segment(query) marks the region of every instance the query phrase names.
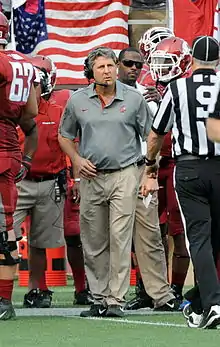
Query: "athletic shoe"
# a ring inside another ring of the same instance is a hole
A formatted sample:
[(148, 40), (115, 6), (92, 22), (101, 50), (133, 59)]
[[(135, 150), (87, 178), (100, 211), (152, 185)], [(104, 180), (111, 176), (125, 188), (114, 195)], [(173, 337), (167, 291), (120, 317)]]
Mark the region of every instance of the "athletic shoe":
[(206, 311), (203, 313), (201, 321), (198, 327), (198, 328), (205, 329), (211, 329), (216, 328), (219, 324), (220, 326), (220, 305), (215, 305), (211, 307), (210, 310)]
[(28, 308), (47, 308), (51, 307), (52, 297), (53, 292), (49, 290), (43, 291), (37, 288), (38, 289), (33, 289), (28, 292), (24, 297), (23, 307)]
[(190, 303), (189, 303), (185, 305), (182, 312), (184, 317), (184, 318), (188, 319), (190, 315), (193, 311)]
[(124, 317), (124, 312), (123, 308), (119, 305), (109, 305), (107, 309), (106, 316), (107, 317), (122, 317), (120, 318)]
[(143, 295), (145, 296), (140, 296), (138, 295), (134, 298), (126, 303), (124, 307), (125, 310), (136, 310), (141, 308), (145, 308), (147, 307), (152, 308), (154, 307), (153, 300), (148, 294)]
[(193, 328), (199, 328), (199, 326), (201, 323), (203, 318), (203, 314), (196, 314), (195, 312), (191, 312), (188, 317), (189, 318), (185, 318), (187, 319), (187, 323), (188, 327)]
[(172, 299), (168, 301), (168, 302), (163, 305), (159, 307), (154, 308), (154, 311), (169, 311), (173, 312), (174, 311), (178, 311), (179, 309), (179, 301), (176, 299)]
[(90, 292), (86, 289), (82, 291), (77, 293), (75, 291), (74, 295), (75, 299), (73, 303), (75, 306), (75, 304), (80, 305), (89, 305), (93, 304), (94, 301), (92, 297)]
[(52, 297), (53, 291), (47, 290), (42, 291), (41, 289), (39, 295), (38, 293), (37, 302), (37, 307), (40, 308), (50, 308), (51, 306), (52, 301)]
[(12, 304), (11, 301), (8, 300), (4, 298), (0, 297), (0, 320), (7, 320), (15, 318), (15, 312)]
[(105, 317), (107, 309), (108, 308), (101, 304), (92, 304), (89, 310), (83, 311), (80, 313), (80, 317)]

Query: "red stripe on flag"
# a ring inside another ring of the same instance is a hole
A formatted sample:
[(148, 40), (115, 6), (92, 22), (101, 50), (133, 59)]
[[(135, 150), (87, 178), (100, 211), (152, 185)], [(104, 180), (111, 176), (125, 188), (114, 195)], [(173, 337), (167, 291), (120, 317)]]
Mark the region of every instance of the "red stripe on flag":
[(84, 71), (84, 69), (83, 65), (75, 65), (67, 63), (63, 63), (63, 62), (61, 63), (57, 63), (55, 64), (58, 70), (59, 69), (63, 69), (71, 71)]
[(51, 1), (45, 3), (45, 9), (54, 10), (61, 11), (59, 10), (66, 11), (82, 11), (99, 10), (114, 3), (118, 3), (122, 4), (126, 6), (129, 6), (130, 2), (130, 0), (107, 0), (109, 1), (97, 2), (93, 1), (89, 1), (84, 3), (73, 2), (69, 3), (68, 2), (58, 3)]
[(63, 85), (65, 84), (70, 85), (77, 84), (88, 85), (88, 80), (85, 78), (80, 79), (72, 78), (62, 77), (58, 77), (57, 80), (57, 84)]

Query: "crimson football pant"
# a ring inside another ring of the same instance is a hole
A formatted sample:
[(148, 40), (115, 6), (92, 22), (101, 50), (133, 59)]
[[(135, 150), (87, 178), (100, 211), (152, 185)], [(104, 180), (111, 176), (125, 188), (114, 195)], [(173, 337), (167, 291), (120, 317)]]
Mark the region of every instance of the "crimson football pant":
[[(5, 234), (1, 239), (5, 238), (9, 241), (15, 242), (15, 235), (13, 229), (13, 214), (16, 206), (17, 196), (17, 191), (15, 183), (15, 178), (20, 169), (21, 165), (21, 161), (11, 158), (0, 158), (0, 232)], [(12, 295), (14, 274), (16, 270), (16, 266), (4, 266), (0, 266), (0, 297), (10, 300)], [(15, 251), (10, 254), (17, 257), (17, 253)], [(1, 253), (0, 257), (4, 260), (5, 256)]]
[[(18, 160), (11, 158), (0, 158), (0, 232), (9, 232), (9, 240), (14, 242), (15, 237), (10, 235), (13, 228), (13, 214), (15, 210), (16, 206), (17, 198), (17, 191), (15, 182), (15, 178), (19, 171), (22, 163)], [(11, 240), (12, 236), (14, 238)]]
[[(159, 212), (160, 222), (162, 225), (167, 222), (168, 228), (168, 234), (173, 237), (174, 248), (172, 262), (172, 285), (176, 286), (176, 290), (179, 291), (179, 294), (182, 294), (182, 288), (184, 284), (188, 269), (189, 265), (189, 256), (186, 248), (185, 241), (185, 236), (184, 229), (179, 209), (173, 184), (173, 174), (175, 165), (173, 159), (168, 157), (163, 157), (160, 161), (160, 166), (158, 174), (158, 179), (160, 188), (158, 196), (159, 200), (159, 205), (158, 210)], [(166, 214), (166, 220), (163, 218)]]

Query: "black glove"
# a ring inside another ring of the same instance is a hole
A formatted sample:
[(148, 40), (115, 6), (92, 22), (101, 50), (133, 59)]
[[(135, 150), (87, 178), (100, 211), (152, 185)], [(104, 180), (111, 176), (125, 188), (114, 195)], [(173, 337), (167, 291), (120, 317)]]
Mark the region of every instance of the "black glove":
[(26, 156), (23, 157), (20, 170), (16, 176), (15, 179), (15, 183), (17, 183), (24, 179), (26, 176), (31, 167), (31, 164), (32, 158), (26, 155)]

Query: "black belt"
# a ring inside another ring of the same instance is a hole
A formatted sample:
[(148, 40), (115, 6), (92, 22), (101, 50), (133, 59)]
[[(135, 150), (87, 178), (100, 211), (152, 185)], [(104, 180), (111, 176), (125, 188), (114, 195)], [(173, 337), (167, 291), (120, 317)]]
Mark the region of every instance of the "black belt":
[(219, 156), (215, 156), (217, 157), (213, 156), (209, 157), (210, 156), (198, 156), (190, 154), (183, 154), (185, 155), (178, 156), (176, 159), (177, 162), (183, 161), (194, 160), (206, 160), (214, 158), (219, 158)]
[(145, 165), (145, 159), (143, 158), (137, 162), (123, 168), (115, 169), (97, 169), (97, 172), (100, 173), (106, 174), (111, 173), (118, 172), (116, 171), (121, 171), (132, 165), (137, 165), (138, 167), (143, 165), (144, 163)]
[(59, 176), (60, 172), (56, 174), (51, 174), (39, 177), (33, 177), (29, 175), (26, 176), (25, 179), (30, 181), (37, 182), (41, 182), (45, 181), (54, 180)]

